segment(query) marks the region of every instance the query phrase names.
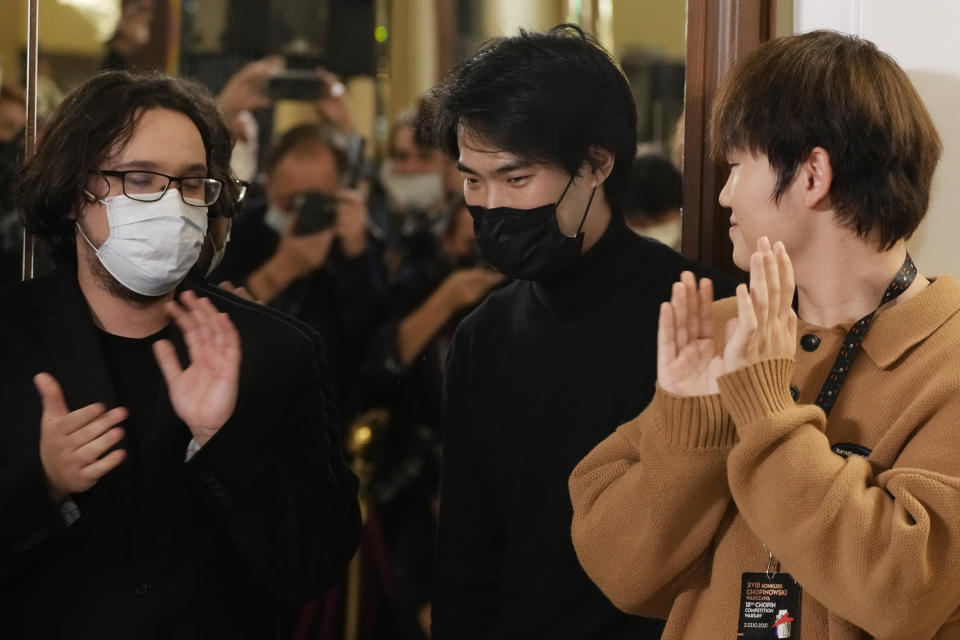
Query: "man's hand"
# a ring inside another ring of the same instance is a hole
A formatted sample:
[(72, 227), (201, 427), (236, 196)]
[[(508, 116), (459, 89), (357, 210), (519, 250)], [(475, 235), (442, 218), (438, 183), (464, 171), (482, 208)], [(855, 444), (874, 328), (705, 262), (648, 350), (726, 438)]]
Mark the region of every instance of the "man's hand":
[(715, 394), (719, 391), (716, 380), (722, 369), (722, 361), (716, 348), (711, 310), (713, 299), (712, 281), (706, 278), (700, 279), (699, 290), (693, 272), (686, 271), (681, 274), (681, 281), (674, 284), (671, 300), (661, 305), (659, 318), (657, 360), (658, 382), (663, 389), (676, 395), (687, 396)]
[(751, 256), (749, 293), (745, 284), (737, 287), (738, 315), (728, 328), (729, 338), (723, 355), (723, 372), (728, 373), (766, 359), (795, 357), (797, 317), (792, 305), (795, 288), (795, 282), (792, 264), (781, 241), (772, 248), (767, 237), (763, 237), (758, 240), (756, 252)]
[(451, 313), (474, 305), (486, 296), (490, 291), (504, 280), (505, 275), (482, 267), (458, 269), (447, 276), (440, 286), (448, 303)]
[(225, 280), (216, 285), (220, 288), (247, 301), (262, 304), (261, 301), (254, 299), (252, 295), (246, 287), (242, 286), (236, 286), (230, 280)]
[(176, 414), (187, 425), (196, 441), (202, 446), (219, 430), (232, 414), (237, 402), (241, 351), (239, 335), (226, 313), (219, 313), (209, 298), (199, 298), (191, 291), (186, 291), (179, 296), (183, 306), (174, 301), (167, 302), (165, 310), (181, 330), (189, 352), (190, 364), (186, 369), (182, 369), (173, 345), (167, 339), (154, 342), (154, 353), (167, 384), (171, 403)]
[(356, 189), (341, 188), (335, 194), (338, 202), (335, 228), (343, 253), (349, 258), (356, 258), (365, 251), (367, 246), (367, 220), (368, 214), (365, 200), (363, 194)]
[(324, 95), (314, 102), (314, 108), (320, 117), (341, 132), (350, 132), (353, 127), (349, 102), (345, 86), (336, 75), (322, 67), (317, 67), (316, 72), (324, 82), (325, 90)]
[(251, 274), (247, 282), (252, 297), (259, 301), (269, 302), (286, 290), (294, 281), (310, 273), (325, 264), (329, 256), (336, 234), (334, 228), (303, 235), (296, 235), (294, 231), (296, 224), (295, 219), (279, 238), (278, 246), (272, 257)]
[(249, 63), (232, 76), (217, 96), (217, 103), (224, 116), (228, 121), (232, 121), (241, 111), (251, 111), (272, 106), (272, 100), (264, 91), (269, 78), (283, 68), (283, 59), (278, 56), (271, 56)]
[(59, 503), (70, 494), (88, 491), (103, 476), (122, 462), (125, 457), (125, 450), (117, 449), (104, 456), (106, 452), (124, 437), (123, 429), (116, 426), (127, 417), (127, 410), (121, 407), (106, 411), (104, 405), (96, 403), (71, 412), (67, 408), (60, 385), (50, 374), (40, 372), (33, 379), (42, 401), (40, 456), (50, 490), (50, 498)]
[(294, 230), (296, 225), (294, 221), (280, 237), (276, 252), (271, 260), (277, 267), (286, 280), (293, 281), (317, 269), (325, 264), (329, 256), (335, 236), (335, 229), (330, 229), (302, 235), (295, 235)]

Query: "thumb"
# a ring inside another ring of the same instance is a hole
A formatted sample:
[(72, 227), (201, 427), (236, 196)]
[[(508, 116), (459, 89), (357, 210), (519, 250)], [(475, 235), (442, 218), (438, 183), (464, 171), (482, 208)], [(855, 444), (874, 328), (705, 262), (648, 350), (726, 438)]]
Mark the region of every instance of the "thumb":
[(169, 340), (158, 340), (153, 345), (153, 349), (155, 357), (168, 387), (171, 387), (176, 378), (183, 372), (182, 368), (175, 350), (172, 344)]
[(66, 404), (61, 387), (55, 378), (51, 375), (44, 372), (36, 375), (33, 379), (42, 401), (43, 418), (58, 418), (67, 415), (69, 411)]

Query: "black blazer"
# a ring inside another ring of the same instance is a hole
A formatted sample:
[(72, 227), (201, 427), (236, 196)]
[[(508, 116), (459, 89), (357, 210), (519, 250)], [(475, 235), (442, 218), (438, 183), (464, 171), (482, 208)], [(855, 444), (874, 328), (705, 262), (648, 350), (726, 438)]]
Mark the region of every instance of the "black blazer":
[[(239, 331), (243, 352), (238, 405), (232, 417), (189, 462), (183, 463), (190, 432), (172, 411), (165, 385), (159, 387), (151, 426), (139, 500), (130, 500), (136, 472), (129, 457), (90, 490), (74, 497), (82, 517), (66, 527), (59, 506), (50, 501), (38, 450), (41, 405), (31, 377), (45, 370), (61, 384), (70, 411), (97, 402), (116, 407), (115, 392), (75, 270), (62, 268), (53, 274), (0, 292), (0, 540), (0, 636), (50, 638), (276, 638), (281, 604), (307, 601), (337, 580), (356, 547), (360, 530), (355, 478), (343, 462), (339, 435), (328, 418), (328, 383), (317, 337), (310, 330), (275, 313), (199, 282), (187, 283), (229, 315)], [(174, 325), (169, 334), (185, 366), (188, 361), (181, 334)]]

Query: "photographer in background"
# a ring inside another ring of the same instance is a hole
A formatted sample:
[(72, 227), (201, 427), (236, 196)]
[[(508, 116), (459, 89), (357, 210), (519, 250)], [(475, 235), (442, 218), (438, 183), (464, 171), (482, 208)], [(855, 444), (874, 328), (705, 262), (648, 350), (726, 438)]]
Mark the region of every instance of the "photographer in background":
[(446, 207), (435, 234), (431, 232), (429, 248), (404, 264), (390, 286), (388, 317), (370, 345), (365, 369), (372, 399), (391, 410), (390, 424), (377, 441), (374, 454), (373, 493), (383, 525), (394, 583), (393, 611), (401, 640), (420, 640), (429, 629), (419, 626), (422, 620), (429, 619), (430, 577), (437, 519), (436, 510), (439, 488), (442, 369), (449, 343), (458, 324), (488, 293), (503, 282), (505, 276), (479, 264), (473, 221), (461, 195)]
[(363, 194), (342, 184), (342, 176), (347, 169), (346, 153), (329, 128), (305, 123), (286, 132), (273, 147), (266, 164), (266, 201), (252, 202), (237, 218), (231, 232), (230, 246), (220, 266), (209, 275), (212, 282), (228, 281), (246, 286), (254, 298), (296, 317), (317, 329), (327, 346), (341, 424), (347, 423), (361, 405), (360, 385), (356, 381), (361, 352), (373, 330), (382, 305), (384, 284), (379, 252), (367, 233), (367, 208)]

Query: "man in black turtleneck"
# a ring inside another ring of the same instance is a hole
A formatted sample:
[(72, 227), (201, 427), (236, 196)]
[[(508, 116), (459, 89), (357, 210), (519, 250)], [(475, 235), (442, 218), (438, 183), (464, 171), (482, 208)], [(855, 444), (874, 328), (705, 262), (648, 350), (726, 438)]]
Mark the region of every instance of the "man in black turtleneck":
[(592, 447), (645, 407), (654, 392), (658, 309), (684, 269), (714, 279), (720, 296), (733, 293), (731, 281), (694, 263), (661, 244), (631, 234), (614, 202), (628, 181), (636, 140), (636, 112), (628, 83), (611, 56), (576, 27), (564, 26), (547, 33), (526, 33), (493, 41), (455, 71), (449, 80), (431, 93), (419, 134), (434, 136), (457, 161), (482, 256), (516, 282), (492, 295), (460, 325), (449, 352), (444, 389), (444, 461), (433, 595), (433, 636), (436, 640), (482, 638), (659, 638), (662, 622), (627, 616), (614, 608), (580, 569), (570, 538), (571, 509), (567, 489), (568, 474)]

